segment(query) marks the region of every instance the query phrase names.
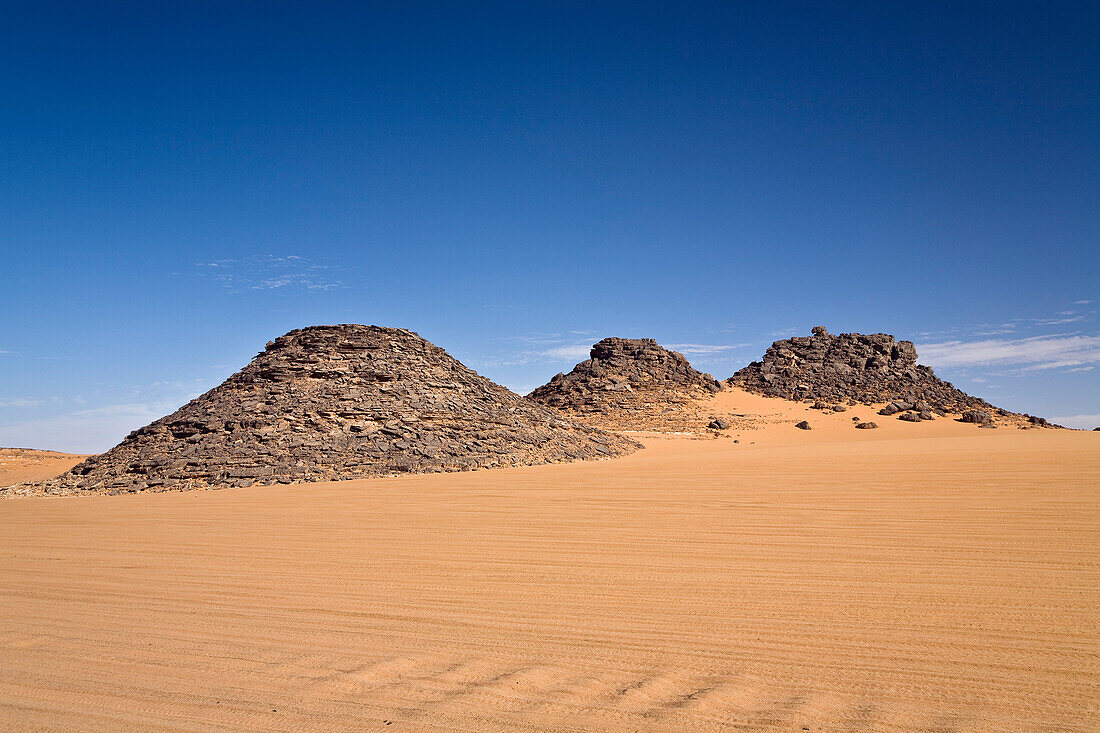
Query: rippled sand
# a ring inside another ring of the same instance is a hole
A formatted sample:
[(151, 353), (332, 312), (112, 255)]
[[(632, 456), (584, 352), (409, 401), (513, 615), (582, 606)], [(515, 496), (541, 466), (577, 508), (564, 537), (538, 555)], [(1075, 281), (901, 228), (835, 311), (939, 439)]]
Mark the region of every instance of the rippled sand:
[[(4, 730), (729, 730), (1096, 731), (1100, 720), (1100, 432), (985, 430), (947, 420), (914, 425), (879, 417), (880, 431), (857, 431), (850, 422), (863, 408), (832, 416), (735, 392), (722, 394), (714, 407), (767, 416), (722, 440), (646, 438), (649, 449), (615, 461), (336, 483), (133, 496), (11, 500), (0, 503), (0, 723)], [(816, 429), (795, 431), (793, 421), (805, 417)]]

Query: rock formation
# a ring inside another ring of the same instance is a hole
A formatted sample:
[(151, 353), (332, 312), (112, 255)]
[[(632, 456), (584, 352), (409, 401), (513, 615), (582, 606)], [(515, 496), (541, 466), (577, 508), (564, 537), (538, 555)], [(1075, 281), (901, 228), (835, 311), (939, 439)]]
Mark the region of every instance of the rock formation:
[(812, 336), (792, 338), (774, 342), (762, 359), (738, 371), (727, 382), (755, 393), (795, 400), (811, 399), (824, 401), (873, 404), (898, 400), (911, 404), (927, 403), (927, 410), (957, 413), (970, 409), (984, 409), (1004, 415), (1008, 414), (938, 378), (929, 367), (917, 364), (917, 353), (912, 341), (897, 341), (889, 334), (850, 334), (830, 335), (823, 326), (812, 328)]
[(652, 339), (605, 338), (592, 347), (589, 359), (577, 364), (569, 374), (560, 373), (528, 395), (529, 399), (569, 415), (579, 417), (605, 428), (639, 430), (681, 430), (705, 426), (708, 422), (693, 411), (697, 400), (721, 390), (721, 384), (710, 375), (696, 371), (681, 353), (665, 349)]
[(273, 341), (241, 371), (173, 413), (133, 432), (107, 453), (86, 460), (66, 474), (36, 487), (41, 493), (128, 492), (342, 479), (410, 473), (451, 471), (609, 457), (631, 452), (641, 446), (628, 439), (574, 422), (517, 395), (470, 370), (439, 348), (409, 330), (357, 325), (339, 325), (297, 329)]

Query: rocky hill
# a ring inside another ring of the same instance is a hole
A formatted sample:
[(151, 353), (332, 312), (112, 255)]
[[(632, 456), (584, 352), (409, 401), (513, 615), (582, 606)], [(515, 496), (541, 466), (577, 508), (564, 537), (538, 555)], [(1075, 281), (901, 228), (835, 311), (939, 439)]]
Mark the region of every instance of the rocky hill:
[(737, 372), (726, 382), (755, 393), (795, 400), (809, 399), (835, 403), (864, 404), (897, 402), (910, 405), (925, 403), (930, 409), (952, 413), (979, 410), (1005, 415), (1010, 414), (991, 406), (985, 400), (969, 395), (937, 377), (929, 367), (917, 363), (917, 353), (912, 341), (897, 341), (889, 334), (829, 334), (823, 326), (812, 328), (812, 336), (775, 341), (762, 358)]
[(274, 340), (244, 369), (174, 413), (134, 432), (107, 453), (88, 459), (57, 479), (11, 490), (16, 493), (130, 492), (342, 479), (409, 473), (452, 471), (602, 458), (632, 452), (640, 446), (628, 439), (578, 423), (519, 396), (481, 376), (410, 330), (341, 324), (298, 329)]
[(683, 354), (665, 349), (652, 339), (605, 338), (592, 347), (589, 359), (577, 364), (569, 374), (560, 373), (528, 395), (530, 400), (607, 429), (654, 430), (676, 430), (698, 427), (700, 417), (689, 410), (698, 400), (721, 390), (721, 382), (693, 368)]

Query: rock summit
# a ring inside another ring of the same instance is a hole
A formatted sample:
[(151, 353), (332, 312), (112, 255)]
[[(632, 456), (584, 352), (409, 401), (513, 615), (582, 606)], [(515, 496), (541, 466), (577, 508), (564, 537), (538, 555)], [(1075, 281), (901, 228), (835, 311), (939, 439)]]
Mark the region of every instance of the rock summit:
[(1006, 414), (979, 398), (971, 396), (936, 376), (931, 368), (917, 363), (917, 353), (912, 341), (896, 341), (893, 335), (880, 333), (867, 335), (854, 333), (831, 335), (823, 326), (816, 326), (809, 337), (796, 337), (774, 342), (767, 350), (762, 360), (753, 362), (730, 377), (726, 382), (755, 393), (795, 400), (813, 399), (826, 401), (873, 404), (900, 400), (914, 403), (923, 402), (942, 411), (960, 413), (970, 409), (981, 409)]
[(699, 416), (685, 414), (684, 407), (721, 390), (721, 383), (711, 376), (694, 369), (682, 353), (666, 349), (652, 339), (628, 339), (611, 337), (601, 340), (592, 347), (589, 359), (579, 363), (567, 374), (560, 373), (528, 395), (530, 400), (606, 428), (647, 430), (658, 429), (676, 429), (697, 424)]

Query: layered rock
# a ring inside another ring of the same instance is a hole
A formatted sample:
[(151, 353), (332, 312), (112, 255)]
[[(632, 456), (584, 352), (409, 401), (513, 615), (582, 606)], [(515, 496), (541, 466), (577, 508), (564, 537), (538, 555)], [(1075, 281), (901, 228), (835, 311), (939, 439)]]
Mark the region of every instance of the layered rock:
[(738, 371), (726, 382), (755, 393), (795, 400), (811, 399), (824, 401), (873, 404), (899, 400), (911, 404), (926, 403), (929, 408), (957, 414), (972, 409), (990, 410), (1002, 415), (1008, 414), (936, 377), (931, 368), (917, 363), (917, 353), (912, 341), (898, 341), (889, 334), (851, 334), (830, 335), (823, 326), (813, 328), (811, 337), (796, 337), (775, 342), (767, 350), (763, 358)]
[(694, 410), (699, 400), (721, 390), (721, 383), (712, 377), (693, 368), (683, 354), (665, 349), (652, 339), (605, 338), (593, 346), (588, 359), (578, 364), (567, 374), (560, 373), (528, 395), (530, 400), (609, 429), (650, 430), (679, 430), (707, 425)]
[(517, 395), (470, 370), (441, 349), (409, 330), (357, 325), (311, 327), (292, 331), (272, 342), (241, 371), (173, 413), (131, 433), (116, 447), (35, 488), (45, 493), (124, 492), (345, 479), (406, 473), (451, 471), (603, 458), (631, 452), (640, 446), (626, 438), (575, 422)]

